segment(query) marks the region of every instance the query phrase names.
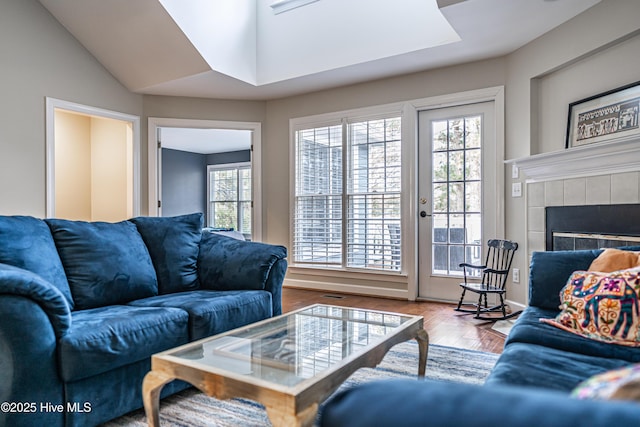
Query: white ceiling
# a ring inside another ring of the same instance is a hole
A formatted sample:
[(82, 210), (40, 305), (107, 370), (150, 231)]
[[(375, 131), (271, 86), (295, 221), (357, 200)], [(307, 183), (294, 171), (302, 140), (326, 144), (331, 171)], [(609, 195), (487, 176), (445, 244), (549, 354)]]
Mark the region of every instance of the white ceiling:
[(196, 153), (203, 154), (209, 154), (245, 150), (250, 149), (251, 145), (252, 132), (248, 130), (213, 129), (179, 128), (163, 127), (160, 130), (160, 136), (162, 147), (165, 148)]
[(276, 15), (270, 10), (271, 0), (39, 0), (128, 90), (142, 94), (260, 100), (276, 98), (434, 68), (504, 55), (513, 51), (596, 4), (601, 0), (322, 0)]

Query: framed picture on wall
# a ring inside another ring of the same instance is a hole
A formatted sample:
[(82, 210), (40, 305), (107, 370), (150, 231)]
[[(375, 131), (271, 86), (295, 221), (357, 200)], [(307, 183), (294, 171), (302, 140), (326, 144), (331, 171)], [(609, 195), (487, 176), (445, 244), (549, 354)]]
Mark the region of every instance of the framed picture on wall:
[(632, 84), (608, 91), (570, 104), (567, 127), (566, 148), (576, 147), (596, 143), (615, 140), (627, 136), (640, 135), (639, 120), (640, 92), (640, 81)]

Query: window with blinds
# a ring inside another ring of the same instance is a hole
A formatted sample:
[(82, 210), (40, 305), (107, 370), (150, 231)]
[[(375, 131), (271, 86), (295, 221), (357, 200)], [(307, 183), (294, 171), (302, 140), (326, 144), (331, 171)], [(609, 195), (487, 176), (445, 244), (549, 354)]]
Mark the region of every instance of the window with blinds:
[(351, 121), (346, 119), (338, 124), (299, 130), (295, 132), (295, 191), (293, 229), (293, 255), (295, 263), (327, 266), (397, 271), (401, 271), (401, 117)]
[(208, 166), (209, 182), (209, 202), (208, 227), (237, 230), (242, 233), (248, 240), (251, 236), (251, 164), (246, 164), (231, 166)]

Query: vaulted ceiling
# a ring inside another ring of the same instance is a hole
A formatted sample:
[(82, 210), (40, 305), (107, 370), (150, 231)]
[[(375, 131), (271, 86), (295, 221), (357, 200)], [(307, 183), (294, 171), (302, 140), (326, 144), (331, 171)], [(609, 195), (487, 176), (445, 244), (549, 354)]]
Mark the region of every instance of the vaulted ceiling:
[(317, 0), (283, 13), (275, 14), (271, 7), (275, 0), (39, 0), (58, 20), (128, 89), (135, 93), (231, 99), (270, 99), (508, 54), (594, 5), (601, 0)]

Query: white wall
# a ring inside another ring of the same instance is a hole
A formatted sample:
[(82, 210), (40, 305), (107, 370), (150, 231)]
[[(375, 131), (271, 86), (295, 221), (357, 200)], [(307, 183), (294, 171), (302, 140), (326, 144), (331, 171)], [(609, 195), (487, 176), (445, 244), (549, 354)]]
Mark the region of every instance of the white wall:
[(44, 217), (45, 211), (45, 98), (49, 97), (136, 115), (142, 115), (142, 96), (130, 92), (121, 85), (35, 0), (0, 1), (0, 55), (2, 62), (0, 69), (0, 201), (0, 214), (18, 214)]

